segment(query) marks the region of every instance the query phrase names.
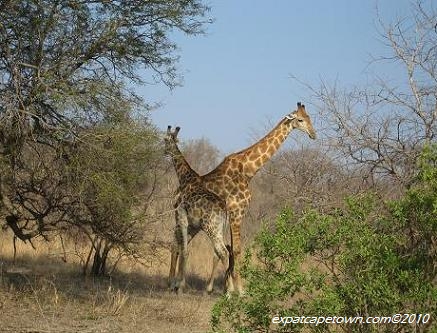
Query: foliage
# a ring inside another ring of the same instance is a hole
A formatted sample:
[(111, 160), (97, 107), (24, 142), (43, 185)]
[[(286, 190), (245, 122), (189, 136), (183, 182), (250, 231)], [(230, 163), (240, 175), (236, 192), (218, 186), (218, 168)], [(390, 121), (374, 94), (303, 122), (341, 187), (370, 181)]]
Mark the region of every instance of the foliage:
[[(131, 122), (95, 128), (91, 131), (83, 133), (81, 137), (92, 136), (85, 141), (78, 143), (71, 154), (71, 160), (66, 166), (66, 174), (69, 180), (66, 189), (73, 199), (64, 209), (68, 216), (70, 224), (77, 226), (86, 233), (92, 244), (92, 250), (95, 254), (92, 272), (96, 274), (105, 274), (104, 264), (109, 251), (116, 248), (127, 254), (136, 254), (139, 247), (144, 239), (144, 233), (148, 221), (145, 217), (145, 211), (144, 207), (155, 188), (157, 166), (160, 161), (161, 153), (157, 132), (151, 125), (131, 121)], [(101, 264), (97, 264), (95, 260), (103, 260)]]
[[(285, 326), (271, 323), (274, 316), (290, 317), (313, 316), (388, 316), (398, 313), (437, 313), (437, 294), (435, 261), (437, 248), (435, 236), (437, 232), (437, 145), (425, 147), (419, 162), (419, 171), (414, 183), (401, 200), (384, 203), (374, 194), (357, 195), (348, 198), (344, 209), (337, 209), (326, 215), (312, 210), (297, 216), (287, 209), (283, 211), (272, 226), (266, 225), (258, 236), (252, 249), (247, 253), (242, 272), (247, 281), (245, 297), (222, 298), (213, 309), (212, 323), (215, 331), (258, 332), (272, 332), (299, 331), (304, 329), (304, 325)], [(405, 324), (383, 324), (377, 325), (339, 324), (333, 329), (348, 332), (392, 332), (405, 328)], [(305, 325), (305, 330), (320, 332), (332, 331), (333, 326), (325, 325)], [(427, 325), (421, 324), (414, 328), (416, 332), (430, 331), (431, 320)], [(413, 330), (413, 326), (407, 326), (408, 330)]]
[(187, 34), (202, 33), (204, 24), (210, 21), (204, 18), (208, 8), (196, 0), (184, 1), (82, 1), (10, 0), (1, 2), (0, 9), (0, 93), (2, 97), (0, 104), (0, 140), (4, 154), (19, 155), (23, 143), (28, 139), (51, 144), (60, 140), (67, 134), (76, 134), (77, 129), (101, 121), (125, 116), (131, 105), (140, 103), (140, 98), (126, 88), (126, 82), (143, 83), (144, 69), (152, 71), (156, 81), (163, 82), (172, 88), (178, 84), (176, 64), (178, 58), (175, 54), (176, 45), (172, 42), (169, 36), (172, 31), (181, 31)]
[(190, 35), (202, 34), (205, 25), (211, 21), (205, 17), (209, 8), (199, 0), (149, 1), (86, 0), (50, 1), (9, 0), (0, 2), (0, 182), (0, 213), (16, 236), (25, 242), (39, 236), (48, 238), (48, 234), (84, 223), (84, 228), (92, 227), (93, 232), (100, 233), (105, 230), (105, 237), (109, 237), (108, 230), (113, 227), (112, 243), (119, 234), (118, 224), (109, 224), (116, 218), (125, 224), (133, 218), (127, 207), (135, 206), (138, 193), (152, 170), (156, 148), (155, 141), (150, 138), (155, 130), (146, 124), (133, 123), (138, 114), (144, 116), (149, 106), (132, 91), (132, 85), (153, 81), (163, 83), (172, 88), (179, 84), (176, 47), (170, 36), (177, 31)]
[[(98, 126), (79, 132), (77, 138), (69, 145), (59, 145), (56, 150), (46, 149), (45, 155), (39, 155), (40, 151), (31, 149), (24, 149), (22, 160), (27, 162), (13, 173), (5, 162), (2, 166), (2, 178), (5, 183), (12, 183), (13, 187), (3, 186), (3, 193), (13, 190), (16, 194), (11, 201), (3, 198), (11, 215), (6, 216), (7, 225), (14, 231), (15, 236), (24, 241), (31, 241), (35, 237), (41, 236), (48, 240), (56, 233), (66, 236), (82, 234), (91, 245), (90, 255), (94, 253), (94, 259), (101, 263), (93, 263), (92, 273), (100, 275), (106, 273), (105, 261), (111, 250), (117, 249), (120, 254), (137, 256), (150, 220), (145, 217), (147, 206), (156, 187), (157, 169), (162, 157), (159, 137), (155, 128), (150, 124), (137, 121), (124, 121), (117, 124)], [(87, 270), (88, 260), (83, 267)]]

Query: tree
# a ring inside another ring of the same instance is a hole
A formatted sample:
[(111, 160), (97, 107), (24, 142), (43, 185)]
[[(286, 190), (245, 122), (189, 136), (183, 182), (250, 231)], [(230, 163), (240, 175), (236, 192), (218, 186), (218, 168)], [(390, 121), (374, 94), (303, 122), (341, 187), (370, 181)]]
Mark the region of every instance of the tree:
[[(127, 255), (136, 260), (149, 239), (146, 237), (147, 225), (153, 223), (147, 217), (147, 209), (155, 190), (158, 174), (157, 168), (162, 156), (157, 133), (150, 124), (131, 122), (107, 126), (102, 126), (93, 129), (91, 138), (76, 147), (74, 153), (70, 155), (71, 161), (65, 165), (66, 183), (63, 187), (64, 192), (68, 198), (61, 209), (67, 216), (67, 229), (73, 228), (86, 235), (90, 245), (90, 251), (83, 267), (85, 274), (89, 267), (93, 275), (107, 275), (107, 262), (111, 252), (118, 251), (118, 255)], [(80, 137), (89, 135), (86, 131)], [(93, 264), (88, 267), (90, 258)]]
[[(77, 126), (124, 114), (123, 103), (138, 99), (122, 84), (127, 80), (137, 83), (145, 82), (140, 76), (140, 68), (151, 70), (156, 79), (172, 87), (178, 83), (175, 65), (177, 58), (174, 54), (176, 45), (167, 37), (172, 30), (179, 30), (189, 34), (202, 33), (203, 24), (208, 20), (202, 20), (208, 8), (197, 1), (150, 1), (144, 2), (128, 1), (17, 1), (2, 1), (0, 30), (1, 62), (0, 71), (2, 79), (0, 90), (2, 96), (1, 111), (3, 127), (9, 126), (22, 136), (36, 134), (72, 131)], [(4, 128), (2, 132), (3, 142), (14, 139)]]
[(209, 140), (205, 138), (199, 138), (201, 139), (190, 140), (183, 143), (182, 148), (184, 155), (194, 170), (201, 175), (205, 174), (214, 169), (218, 165), (220, 156), (220, 152), (218, 148), (211, 144)]
[[(64, 203), (65, 167), (74, 158), (78, 147), (92, 147), (101, 134), (99, 128), (113, 124), (128, 124), (134, 113), (143, 113), (147, 106), (127, 85), (149, 81), (162, 82), (171, 88), (175, 87), (178, 83), (176, 46), (169, 36), (175, 30), (191, 35), (202, 33), (206, 23), (211, 21), (205, 17), (209, 8), (197, 0), (181, 1), (115, 1), (98, 0), (38, 1), (11, 0), (0, 2), (0, 160), (2, 171), (0, 182), (2, 205), (1, 209), (8, 225), (20, 239), (25, 240), (47, 233), (68, 216), (58, 210)], [(96, 149), (95, 154), (102, 154), (102, 150)]]
[[(376, 182), (382, 178), (394, 179), (401, 187), (408, 186), (414, 175), (415, 163), (424, 145), (430, 142), (435, 142), (437, 133), (437, 32), (435, 28), (437, 23), (437, 12), (431, 1), (418, 0), (413, 6), (411, 16), (398, 20), (391, 24), (385, 24), (380, 18), (381, 37), (387, 47), (388, 55), (376, 57), (373, 62), (377, 74), (369, 87), (360, 87), (341, 89), (339, 85), (322, 82), (319, 88), (303, 83), (315, 95), (321, 115), (324, 120), (326, 140), (349, 161), (358, 165), (369, 180)], [(383, 64), (394, 64), (399, 73), (404, 73), (404, 79), (400, 80), (388, 79), (383, 76), (384, 70)]]

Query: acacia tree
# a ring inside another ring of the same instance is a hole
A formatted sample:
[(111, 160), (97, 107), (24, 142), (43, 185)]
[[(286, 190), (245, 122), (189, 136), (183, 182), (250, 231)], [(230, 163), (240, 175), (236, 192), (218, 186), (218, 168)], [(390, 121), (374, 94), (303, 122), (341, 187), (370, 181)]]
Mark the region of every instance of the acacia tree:
[[(8, 225), (21, 240), (29, 240), (54, 230), (71, 217), (63, 209), (78, 193), (70, 193), (64, 186), (68, 182), (65, 171), (78, 152), (88, 145), (100, 144), (101, 133), (95, 129), (113, 124), (129, 124), (134, 112), (147, 110), (147, 105), (134, 92), (129, 90), (126, 83), (141, 84), (147, 81), (161, 82), (173, 89), (178, 83), (176, 44), (169, 38), (170, 32), (177, 31), (193, 35), (202, 33), (206, 23), (211, 21), (205, 17), (209, 8), (197, 0), (181, 1), (145, 1), (71, 0), (45, 1), (8, 0), (0, 3), (0, 195), (2, 203), (1, 211)], [(97, 149), (96, 154), (103, 152)]]
[[(84, 234), (90, 245), (87, 258), (83, 262), (83, 270), (86, 274), (88, 270), (95, 275), (103, 275), (108, 273), (107, 263), (111, 253), (119, 258), (123, 255), (127, 255), (136, 259), (150, 240), (145, 235), (149, 227), (154, 222), (147, 218), (148, 211), (147, 207), (156, 188), (158, 164), (162, 163), (161, 158), (160, 141), (157, 134), (151, 127), (134, 121), (116, 124), (104, 125), (92, 129), (93, 136), (85, 143), (78, 145), (70, 155), (71, 161), (65, 165), (66, 184), (63, 188), (64, 192), (68, 198), (61, 210), (67, 214), (67, 222), (63, 224), (69, 229), (73, 228)], [(81, 137), (88, 134), (84, 132)]]
[[(437, 12), (430, 1), (418, 1), (412, 7), (411, 16), (386, 24), (380, 19), (380, 36), (387, 47), (388, 55), (375, 57), (373, 65), (377, 66), (375, 76), (371, 86), (364, 88), (341, 89), (338, 85), (324, 82), (317, 88), (304, 83), (314, 95), (325, 125), (326, 142), (330, 143), (336, 151), (340, 151), (350, 161), (357, 163), (372, 182), (387, 176), (402, 186), (408, 186), (414, 174), (415, 162), (425, 143), (435, 141), (437, 132)], [(399, 80), (383, 77), (384, 65), (394, 66), (399, 73), (404, 73), (403, 79)]]

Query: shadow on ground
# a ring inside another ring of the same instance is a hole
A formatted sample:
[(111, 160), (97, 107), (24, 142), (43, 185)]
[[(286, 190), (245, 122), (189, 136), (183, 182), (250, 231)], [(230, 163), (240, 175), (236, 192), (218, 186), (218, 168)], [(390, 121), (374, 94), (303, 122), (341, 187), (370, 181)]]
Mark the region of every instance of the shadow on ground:
[[(89, 295), (99, 293), (108, 290), (120, 290), (134, 296), (140, 296), (149, 295), (155, 292), (164, 293), (171, 293), (168, 288), (167, 277), (159, 274), (152, 274), (132, 272), (128, 273), (116, 271), (109, 276), (98, 277), (86, 276), (81, 273), (82, 269), (78, 264), (72, 263), (66, 263), (59, 260), (52, 260), (42, 257), (32, 258), (22, 257), (14, 262), (10, 259), (0, 257), (0, 288), (6, 290), (11, 289), (24, 292), (51, 286), (66, 297), (77, 299), (89, 298)], [(195, 274), (189, 274), (186, 280), (187, 286), (184, 293), (194, 295), (202, 295), (205, 291), (207, 281)], [(223, 292), (224, 286), (224, 280), (223, 276), (218, 276), (215, 281), (215, 290), (212, 294), (218, 296)]]

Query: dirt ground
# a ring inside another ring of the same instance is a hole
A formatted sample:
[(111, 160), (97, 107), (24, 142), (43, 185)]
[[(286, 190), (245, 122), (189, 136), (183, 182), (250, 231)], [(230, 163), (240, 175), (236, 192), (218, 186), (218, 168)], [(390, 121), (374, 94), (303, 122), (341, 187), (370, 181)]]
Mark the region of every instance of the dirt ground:
[[(165, 287), (157, 281), (162, 277), (149, 277), (143, 285), (139, 285), (140, 277), (119, 277), (110, 279), (86, 280), (79, 276), (37, 275), (26, 272), (3, 272), (1, 279), (0, 298), (0, 332), (24, 332), (28, 333), (65, 332), (208, 332), (211, 308), (219, 295), (218, 291), (212, 295), (205, 295), (201, 289), (191, 288), (183, 295), (176, 295), (167, 291)], [(193, 286), (202, 285), (193, 277), (188, 280)]]
[[(25, 255), (18, 257), (14, 264), (6, 249), (0, 243), (0, 332), (34, 333), (71, 332), (89, 333), (94, 332), (157, 332), (161, 333), (208, 332), (212, 306), (222, 294), (223, 286), (222, 273), (217, 280), (216, 289), (211, 296), (204, 293), (207, 275), (211, 268), (211, 264), (193, 256), (189, 268), (188, 289), (183, 295), (177, 295), (168, 291), (166, 274), (168, 270), (168, 262), (155, 264), (150, 268), (129, 267), (115, 273), (109, 278), (86, 278), (80, 274), (80, 267), (74, 263), (65, 263), (40, 251), (37, 255)], [(208, 251), (199, 251), (204, 255), (213, 258), (207, 246)]]

